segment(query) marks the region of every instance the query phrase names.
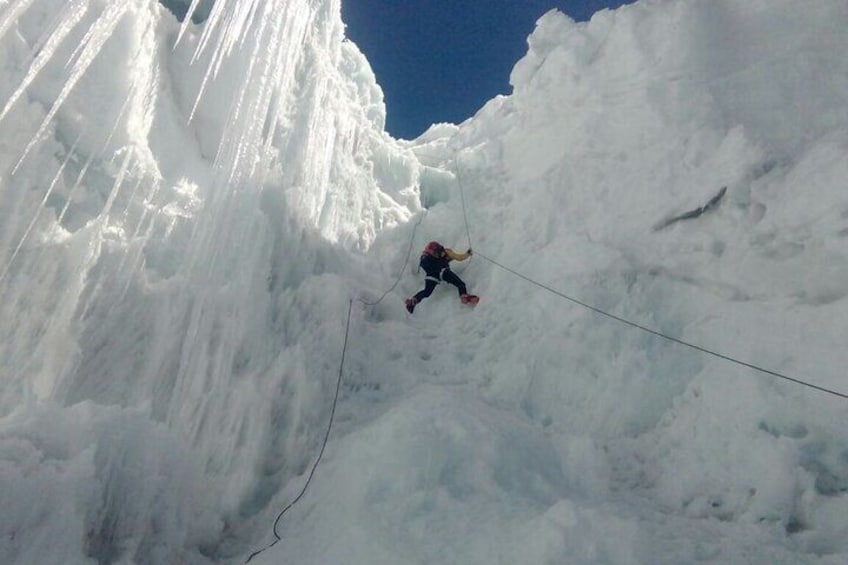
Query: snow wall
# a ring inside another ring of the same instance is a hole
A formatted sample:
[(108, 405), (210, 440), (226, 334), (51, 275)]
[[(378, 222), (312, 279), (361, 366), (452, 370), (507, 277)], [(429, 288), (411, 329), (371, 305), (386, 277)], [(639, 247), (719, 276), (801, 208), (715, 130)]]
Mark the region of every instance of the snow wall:
[[(335, 393), (349, 300), (354, 300), (339, 402), (327, 450), (307, 494), (277, 525), (282, 540), (253, 559), (259, 563), (844, 563), (848, 550), (848, 450), (846, 400), (669, 341), (578, 306), (568, 296), (676, 339), (846, 394), (848, 179), (848, 7), (844, 1), (652, 0), (601, 13), (581, 25), (554, 11), (542, 17), (512, 75), (513, 95), (493, 99), (463, 125), (437, 124), (416, 141), (393, 140), (384, 131), (383, 95), (365, 58), (345, 37), (338, 0), (217, 0), (202, 25), (180, 24), (159, 3), (147, 0), (14, 0), (0, 3), (0, 561), (4, 563), (236, 563), (270, 542), (277, 514), (298, 494), (322, 445)], [(478, 255), (455, 269), (484, 299), (474, 312), (462, 309), (451, 290), (440, 289), (408, 317), (401, 300), (420, 288), (414, 255), (431, 238)], [(668, 223), (709, 201), (724, 186), (727, 194), (699, 217)]]

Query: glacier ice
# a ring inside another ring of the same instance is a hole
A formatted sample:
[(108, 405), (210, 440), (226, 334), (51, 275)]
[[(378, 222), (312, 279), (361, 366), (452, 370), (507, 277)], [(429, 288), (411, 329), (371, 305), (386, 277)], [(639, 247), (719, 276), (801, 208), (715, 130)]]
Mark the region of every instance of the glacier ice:
[[(513, 95), (494, 98), (463, 124), (437, 124), (414, 141), (393, 140), (386, 132), (382, 91), (362, 52), (345, 37), (339, 0), (225, 0), (181, 4), (207, 9), (203, 23), (179, 22), (161, 3), (144, 0), (11, 0), (0, 3), (0, 529), (2, 563), (236, 563), (270, 540), (273, 519), (301, 488), (327, 429), (349, 301), (355, 301), (340, 402), (326, 453), (306, 495), (279, 526), (282, 541), (256, 557), (256, 563), (843, 563), (848, 552), (848, 443), (844, 400), (776, 379), (596, 316), (500, 269), (483, 255), (597, 307), (723, 354), (845, 393), (848, 206), (848, 95), (844, 1), (644, 0), (577, 24), (555, 9), (541, 18), (512, 74)], [(406, 251), (432, 239), (482, 253), (457, 269), (483, 300), (475, 311), (460, 309), (452, 292), (438, 293), (408, 318), (401, 301), (421, 284)], [(728, 194), (713, 213), (654, 232), (656, 222), (702, 205), (724, 185)], [(372, 309), (356, 301), (378, 296), (396, 280), (399, 286)]]

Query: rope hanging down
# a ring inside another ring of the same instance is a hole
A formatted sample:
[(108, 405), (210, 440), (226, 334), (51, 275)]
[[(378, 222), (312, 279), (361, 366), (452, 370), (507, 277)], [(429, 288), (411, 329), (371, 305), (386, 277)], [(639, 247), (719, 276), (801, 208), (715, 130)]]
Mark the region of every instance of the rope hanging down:
[(412, 232), (410, 239), (406, 258), (398, 276), (392, 285), (374, 302), (369, 302), (362, 298), (356, 299), (363, 304), (372, 307), (380, 304), (385, 297), (396, 288), (402, 278), (405, 271), (408, 265), (411, 255), (416, 233), (418, 228), (422, 222), (427, 210), (425, 209), (414, 226)]
[[(333, 423), (337, 405), (343, 373), (344, 361), (348, 343), (353, 300), (349, 300), (349, 303), (345, 328), (344, 339), (335, 393), (327, 429), (318, 455), (311, 468), (305, 484), (297, 496), (279, 513), (274, 522), (273, 527), (274, 541), (268, 545), (252, 553), (244, 563), (248, 563), (257, 555), (277, 544), (281, 539), (277, 529), (279, 523), (282, 518), (304, 495), (314, 475), (325, 450)], [(375, 302), (370, 302), (362, 298), (356, 298), (359, 302), (372, 307), (380, 304), (385, 297), (396, 288), (402, 278), (410, 259), (417, 229), (421, 224), (426, 213), (426, 208), (415, 224), (412, 231), (405, 261), (395, 282)]]
[[(337, 405), (343, 373), (344, 361), (348, 343), (353, 300), (350, 300), (348, 309), (342, 350), (335, 393), (327, 429), (318, 455), (311, 468), (305, 484), (297, 496), (279, 513), (274, 522), (273, 529), (275, 540), (268, 545), (252, 553), (244, 563), (249, 563), (257, 555), (277, 544), (282, 539), (277, 531), (278, 524), (282, 518), (304, 495), (313, 477), (325, 450), (333, 423)], [(426, 208), (415, 224), (412, 231), (405, 261), (396, 280), (376, 301), (370, 302), (362, 298), (356, 299), (363, 304), (372, 307), (381, 303), (384, 298), (396, 288), (402, 278), (410, 259), (417, 230), (427, 212)]]
[(349, 303), (342, 350), (337, 382), (328, 425), (319, 453), (310, 470), (309, 474), (305, 483), (298, 495), (279, 513), (273, 524), (273, 532), (275, 539), (272, 543), (263, 548), (252, 553), (244, 563), (249, 563), (252, 558), (277, 544), (282, 539), (277, 531), (278, 524), (285, 513), (297, 503), (304, 495), (313, 477), (327, 445), (334, 419), (339, 395), (342, 378), (345, 356), (347, 348), (353, 300), (350, 300)]
[[(333, 423), (343, 374), (344, 361), (349, 337), (349, 331), (353, 301), (350, 299), (347, 315), (343, 345), (335, 393), (327, 429), (318, 455), (310, 470), (307, 480), (299, 493), (278, 515), (274, 521), (273, 532), (275, 539), (272, 543), (252, 553), (244, 563), (249, 563), (257, 555), (277, 544), (282, 539), (277, 531), (278, 524), (282, 518), (304, 495), (312, 479), (325, 450)], [(372, 307), (381, 303), (384, 298), (396, 288), (402, 278), (410, 259), (417, 229), (423, 221), (426, 209), (420, 216), (413, 228), (405, 261), (395, 282), (373, 303), (361, 298), (356, 299), (363, 304)]]
[[(348, 343), (350, 322), (353, 300), (350, 300), (347, 315), (343, 345), (335, 393), (328, 425), (320, 451), (312, 467), (305, 483), (298, 495), (279, 513), (274, 522), (273, 529), (275, 540), (268, 545), (250, 554), (245, 563), (249, 563), (255, 556), (277, 544), (282, 539), (277, 531), (278, 524), (282, 518), (304, 495), (313, 477), (325, 450), (333, 423), (343, 374), (344, 361)], [(426, 208), (413, 227), (405, 260), (398, 276), (392, 285), (375, 301), (371, 302), (357, 297), (357, 301), (365, 305), (373, 307), (381, 303), (385, 297), (397, 287), (408, 265), (411, 256), (417, 230), (426, 214)], [(470, 245), (470, 237), (463, 196), (463, 211), (465, 218), (465, 223)]]
[(605, 311), (573, 298), (549, 286), (531, 279), (520, 273), (480, 253), (474, 253), (483, 259), (508, 272), (528, 282), (587, 309), (627, 325), (659, 337), (704, 353), (745, 367), (768, 375), (782, 379), (848, 400), (848, 395), (837, 391), (820, 386), (739, 360), (734, 358), (662, 333)]

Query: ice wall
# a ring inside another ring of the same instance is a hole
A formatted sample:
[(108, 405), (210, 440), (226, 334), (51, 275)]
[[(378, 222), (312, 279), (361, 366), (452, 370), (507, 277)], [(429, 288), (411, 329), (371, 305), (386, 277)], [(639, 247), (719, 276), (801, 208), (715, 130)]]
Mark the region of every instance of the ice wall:
[[(512, 76), (514, 95), (494, 99), (461, 126), (439, 124), (409, 145), (424, 163), (441, 164), (449, 178), (430, 172), (422, 176), (422, 199), (432, 205), (417, 232), (419, 243), (434, 237), (461, 248), (467, 243), (463, 199), (476, 258), (456, 269), (484, 299), (472, 313), (461, 310), (451, 289), (440, 289), (406, 321), (385, 307), (358, 327), (357, 341), (368, 353), (354, 353), (346, 377), (357, 392), (344, 396), (344, 421), (301, 508), (282, 524), (283, 541), (258, 561), (377, 563), (841, 563), (846, 555), (848, 488), (845, 400), (749, 369), (604, 318), (493, 264), (491, 258), (520, 274), (603, 310), (723, 354), (845, 393), (846, 285), (846, 116), (846, 3), (744, 2), (713, 0), (640, 2), (578, 24), (555, 11), (542, 18)], [(728, 191), (719, 206), (705, 215), (658, 229), (665, 221), (705, 204), (725, 185)], [(400, 296), (419, 290), (420, 278), (403, 279)], [(403, 247), (407, 241), (390, 232), (376, 242)]]
[[(344, 37), (338, 2), (327, 0), (217, 0), (203, 25), (180, 24), (155, 1), (17, 0), (0, 3), (0, 553), (2, 563), (236, 563), (271, 540), (273, 519), (299, 491), (321, 444), (335, 387), (349, 297), (375, 298), (396, 279), (399, 285), (375, 309), (355, 304), (340, 405), (326, 454), (305, 499), (279, 524), (282, 541), (256, 558), (256, 563), (826, 563), (845, 562), (848, 509), (844, 402), (614, 323), (517, 277), (491, 261), (620, 316), (728, 355), (844, 392), (848, 267), (845, 259), (848, 104), (845, 1), (654, 0), (599, 14), (581, 25), (554, 11), (542, 18), (512, 76), (515, 94), (494, 99), (463, 125), (437, 124), (418, 140), (400, 143), (386, 136), (381, 92), (363, 56)], [(403, 261), (429, 238), (478, 251), (472, 262), (455, 268), (484, 299), (469, 313), (443, 287), (408, 318), (400, 304), (422, 281)], [(709, 215), (659, 228), (665, 220), (702, 205), (723, 185), (728, 194)]]
[[(845, 2), (640, 2), (577, 24), (555, 11), (541, 19), (511, 77), (515, 94), (493, 100), (460, 128), (436, 128), (418, 141), (422, 156), (443, 144), (458, 147), (457, 166), (468, 203), (473, 247), (520, 273), (604, 310), (717, 351), (844, 392), (846, 357), (840, 344), (847, 336), (844, 284), (848, 270), (844, 251), (848, 125), (844, 26), (848, 15)], [(562, 454), (563, 479), (543, 482), (566, 491), (537, 505), (537, 518), (498, 528), (510, 541), (488, 548), (490, 559), (509, 554), (514, 562), (643, 563), (839, 562), (846, 546), (831, 535), (847, 526), (833, 514), (846, 503), (844, 400), (771, 379), (603, 319), (478, 258), (469, 275), (491, 304), (484, 322), (464, 324), (463, 335), (485, 336), (456, 346), (469, 354), (469, 377), (488, 402), (535, 422)], [(729, 190), (717, 213), (657, 231), (660, 221), (706, 203), (723, 185)], [(454, 240), (464, 240), (457, 198), (445, 214)], [(683, 521), (674, 526), (649, 515), (657, 509)], [(531, 541), (518, 542), (523, 528), (533, 523)], [(503, 494), (505, 488), (476, 498), (487, 502)], [(635, 497), (610, 512), (607, 502)], [(644, 496), (657, 503), (645, 515)], [(505, 464), (492, 454), (494, 468)]]
[(0, 403), (2, 458), (0, 562), (76, 562), (125, 560), (140, 563), (198, 562), (226, 555), (228, 539), (304, 464), (322, 431), (312, 425), (328, 402), (322, 348), (334, 326), (315, 323), (347, 303), (340, 278), (349, 250), (367, 250), (378, 232), (405, 221), (418, 209), (417, 162), (385, 134), (383, 96), (362, 54), (344, 38), (338, 0), (218, 1), (203, 26), (181, 25), (159, 3), (146, 0), (17, 0), (0, 4), (0, 173), (0, 320)]

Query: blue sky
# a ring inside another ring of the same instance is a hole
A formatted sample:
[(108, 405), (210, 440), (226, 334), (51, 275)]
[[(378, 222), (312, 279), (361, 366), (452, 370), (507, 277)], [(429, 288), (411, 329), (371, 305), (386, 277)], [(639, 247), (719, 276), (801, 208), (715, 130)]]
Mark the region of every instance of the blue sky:
[(509, 76), (512, 67), (526, 52), (526, 38), (531, 33), (538, 18), (552, 8), (557, 8), (578, 21), (588, 20), (595, 11), (631, 3), (635, 0), (343, 0), (342, 9), (348, 35), (366, 55), (384, 92), (387, 109), (387, 130), (395, 137), (409, 139), (417, 137), (432, 123), (441, 122), (459, 123), (470, 117), (488, 100), (496, 95), (510, 93)]

